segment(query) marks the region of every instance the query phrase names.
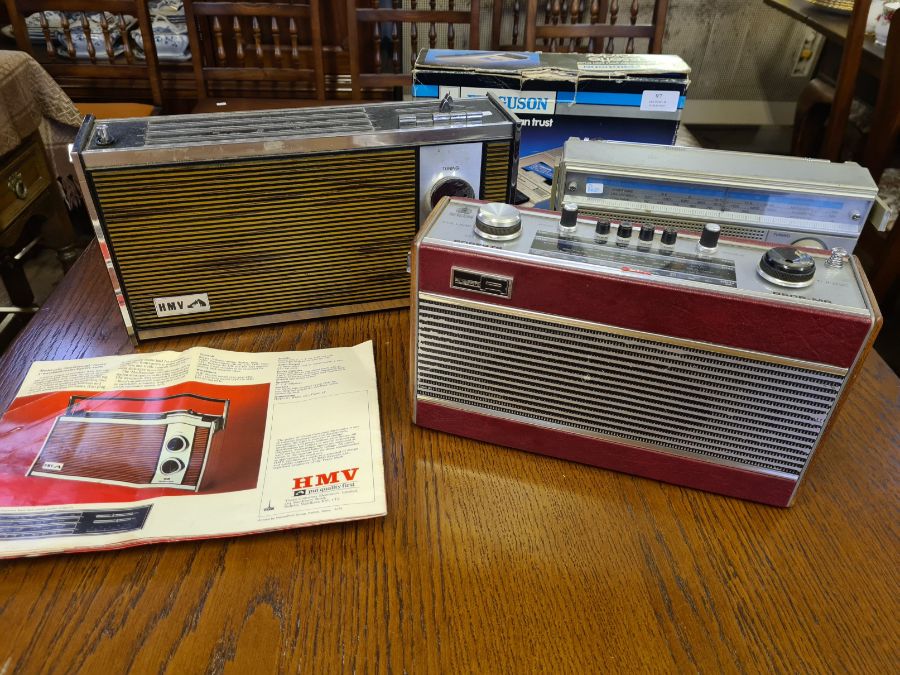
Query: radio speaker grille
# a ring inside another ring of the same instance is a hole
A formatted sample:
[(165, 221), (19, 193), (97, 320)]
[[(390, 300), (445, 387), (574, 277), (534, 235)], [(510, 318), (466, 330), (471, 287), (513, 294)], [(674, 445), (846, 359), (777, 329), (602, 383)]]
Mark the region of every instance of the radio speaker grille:
[[(416, 149), (337, 153), (277, 159), (162, 166), (95, 171), (91, 177), (123, 287), (137, 329), (145, 329), (408, 298), (406, 254), (416, 229)], [(156, 315), (153, 298), (208, 292), (210, 312), (161, 318)], [(338, 193), (353, 197), (349, 199), (336, 199)]]
[(509, 183), (510, 145), (508, 141), (499, 143), (486, 143), (485, 174), (482, 199), (494, 202), (506, 202), (509, 190)]
[(471, 306), (419, 297), (416, 396), (488, 414), (554, 428), (610, 438), (726, 464), (796, 476), (802, 473), (840, 391), (842, 376), (567, 324), (564, 319), (522, 312), (514, 315), (493, 311), (487, 305)]

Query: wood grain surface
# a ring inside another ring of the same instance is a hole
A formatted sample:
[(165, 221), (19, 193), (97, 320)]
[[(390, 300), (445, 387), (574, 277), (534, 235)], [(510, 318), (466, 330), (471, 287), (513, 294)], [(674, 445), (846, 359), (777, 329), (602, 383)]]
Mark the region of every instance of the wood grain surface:
[[(254, 536), (140, 547), (114, 552), (55, 556), (0, 562), (0, 672), (174, 673), (359, 672), (893, 672), (899, 661), (897, 458), (900, 447), (900, 381), (873, 352), (791, 509), (772, 508), (453, 437), (412, 426), (406, 395), (408, 311), (396, 311), (151, 342), (139, 350), (183, 349), (193, 345), (245, 351), (312, 349), (374, 341), (379, 382), (389, 514), (386, 518)], [(5, 410), (32, 360), (87, 357), (132, 351), (97, 250), (93, 244), (1, 361), (0, 398)]]

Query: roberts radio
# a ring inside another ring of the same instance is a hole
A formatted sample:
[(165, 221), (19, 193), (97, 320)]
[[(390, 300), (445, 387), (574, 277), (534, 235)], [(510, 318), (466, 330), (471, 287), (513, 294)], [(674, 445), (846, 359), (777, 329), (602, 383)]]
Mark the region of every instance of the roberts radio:
[(880, 325), (879, 312), (856, 260), (841, 249), (825, 252), (719, 238), (719, 225), (707, 225), (701, 234), (622, 223), (613, 229), (608, 221), (580, 217), (575, 204), (565, 204), (563, 214), (450, 198), (437, 207), (420, 232), (413, 247), (412, 392), (416, 424), (494, 443), (765, 503), (788, 506)]

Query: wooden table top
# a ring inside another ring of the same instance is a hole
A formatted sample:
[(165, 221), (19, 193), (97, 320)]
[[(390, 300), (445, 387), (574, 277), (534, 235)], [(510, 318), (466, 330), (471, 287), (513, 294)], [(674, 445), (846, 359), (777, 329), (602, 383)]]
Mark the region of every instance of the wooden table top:
[[(0, 562), (0, 660), (3, 672), (270, 672), (319, 671), (428, 672), (779, 671), (890, 672), (898, 662), (898, 536), (897, 463), (900, 446), (900, 381), (873, 352), (790, 510), (768, 507), (458, 438), (412, 426), (406, 396), (408, 311), (392, 311), (145, 343), (139, 351), (180, 350), (195, 345), (243, 351), (270, 351), (348, 346), (373, 338), (378, 370), (389, 513), (387, 518), (243, 537)], [(0, 405), (7, 407), (32, 360), (87, 357), (132, 352), (96, 245), (92, 245), (1, 361)]]

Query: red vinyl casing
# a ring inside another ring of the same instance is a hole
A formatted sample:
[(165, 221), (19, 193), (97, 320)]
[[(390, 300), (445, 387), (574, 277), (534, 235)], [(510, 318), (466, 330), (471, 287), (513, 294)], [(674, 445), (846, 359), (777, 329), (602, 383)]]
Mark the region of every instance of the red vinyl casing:
[[(874, 336), (872, 317), (793, 304), (787, 311), (783, 303), (622, 276), (562, 268), (485, 253), (424, 242), (424, 234), (417, 239), (414, 251), (413, 295), (428, 293), (532, 311), (659, 335), (764, 353), (851, 369)], [(628, 444), (470, 411), (415, 398), (415, 361), (412, 386), (415, 424), (496, 444), (777, 506), (790, 506), (799, 480), (706, 461), (679, 454), (656, 451)], [(512, 298), (490, 297), (463, 289), (450, 287), (453, 266), (514, 278)], [(413, 315), (413, 346), (415, 350), (416, 319)]]

